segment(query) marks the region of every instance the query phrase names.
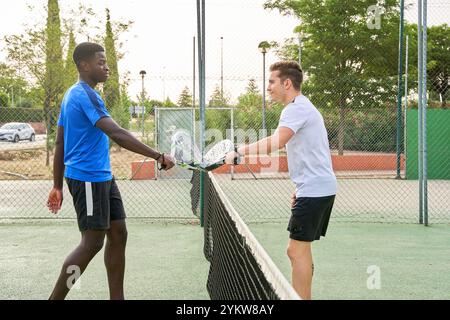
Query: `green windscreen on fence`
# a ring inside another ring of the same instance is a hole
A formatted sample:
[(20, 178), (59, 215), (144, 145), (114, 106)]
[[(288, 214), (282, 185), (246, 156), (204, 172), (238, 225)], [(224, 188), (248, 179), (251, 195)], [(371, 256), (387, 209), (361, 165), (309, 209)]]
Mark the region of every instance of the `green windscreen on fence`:
[[(427, 125), (428, 179), (443, 180), (450, 180), (450, 110), (436, 109), (427, 109)], [(409, 180), (418, 180), (418, 109), (411, 109), (407, 111), (407, 133), (406, 156), (406, 178)]]

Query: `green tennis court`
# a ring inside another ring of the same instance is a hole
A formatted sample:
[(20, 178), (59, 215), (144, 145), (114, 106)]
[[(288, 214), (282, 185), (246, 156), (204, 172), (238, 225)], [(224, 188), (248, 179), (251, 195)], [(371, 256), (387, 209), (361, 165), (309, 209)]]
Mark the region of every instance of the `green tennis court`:
[[(199, 225), (179, 224), (148, 223), (143, 221), (129, 223), (129, 244), (127, 248), (127, 268), (125, 278), (126, 299), (164, 300), (185, 299), (209, 299), (205, 289), (206, 277), (208, 270), (207, 262), (202, 256), (202, 233)], [(21, 300), (36, 299), (47, 299), (52, 290), (66, 255), (78, 244), (79, 234), (75, 221), (49, 222), (38, 221), (34, 223), (0, 223), (0, 236), (2, 240), (0, 252), (1, 262), (0, 299), (17, 299)], [(103, 263), (103, 255), (99, 253), (82, 276), (79, 290), (75, 289), (70, 292), (68, 299), (84, 300), (99, 299), (109, 299), (109, 294), (106, 273)]]
[[(450, 277), (448, 273), (450, 238), (447, 225), (437, 225), (426, 228), (416, 225), (341, 223), (330, 224), (328, 236), (313, 247), (316, 266), (313, 294), (314, 299), (450, 299)], [(198, 225), (130, 220), (129, 225), (129, 243), (127, 251), (127, 267), (125, 279), (126, 298), (131, 299), (183, 299), (209, 299), (206, 287), (209, 265), (203, 255), (203, 231)], [(65, 256), (78, 242), (79, 236), (75, 222), (69, 221), (46, 222), (34, 221), (8, 223), (4, 220), (0, 225), (0, 235), (2, 242), (0, 249), (1, 262), (0, 267), (1, 281), (0, 299), (46, 299), (51, 291)], [(286, 277), (290, 279), (290, 265), (285, 253), (287, 238), (284, 223), (250, 224), (251, 230)], [(98, 254), (82, 278), (80, 289), (71, 291), (69, 299), (109, 299), (106, 275), (102, 254)], [(367, 289), (367, 268), (373, 265), (380, 267), (381, 289)]]
[[(313, 285), (313, 299), (385, 299), (389, 300), (420, 299), (443, 299), (448, 300), (450, 296), (450, 276), (448, 269), (450, 262), (449, 248), (450, 244), (449, 225), (436, 225), (426, 228), (419, 225), (401, 224), (333, 223), (329, 226), (327, 237), (313, 245), (313, 253), (315, 257), (315, 273)], [(278, 223), (250, 225), (250, 228), (285, 276), (289, 279), (290, 275), (290, 263), (285, 253), (287, 245), (286, 225)], [(367, 285), (368, 279), (372, 275), (366, 272), (370, 266), (378, 266), (380, 273), (380, 288), (369, 289)]]

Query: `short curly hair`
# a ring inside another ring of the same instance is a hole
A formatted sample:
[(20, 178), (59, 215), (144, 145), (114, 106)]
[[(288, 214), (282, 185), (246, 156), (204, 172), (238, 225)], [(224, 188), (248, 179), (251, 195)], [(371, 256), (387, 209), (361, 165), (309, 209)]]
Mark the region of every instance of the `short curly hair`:
[(79, 66), (82, 61), (85, 61), (94, 57), (97, 52), (105, 52), (105, 50), (101, 45), (94, 43), (89, 42), (85, 42), (80, 44), (75, 48), (73, 55), (73, 59), (76, 65)]

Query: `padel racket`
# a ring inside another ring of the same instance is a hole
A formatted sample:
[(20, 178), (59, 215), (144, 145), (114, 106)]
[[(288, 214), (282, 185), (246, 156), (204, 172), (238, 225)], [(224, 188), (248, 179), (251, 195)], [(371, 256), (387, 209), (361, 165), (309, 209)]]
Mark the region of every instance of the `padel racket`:
[(178, 130), (172, 135), (171, 155), (175, 161), (178, 166), (188, 169), (196, 170), (202, 163), (202, 159), (201, 154), (196, 145), (193, 138), (187, 131), (183, 130)]
[[(226, 154), (234, 150), (234, 143), (230, 140), (224, 140), (219, 142), (211, 148), (202, 160), (201, 154), (198, 149), (189, 133), (183, 130), (180, 130), (175, 133), (172, 138), (172, 143), (171, 154), (177, 165), (183, 168), (208, 172), (216, 169), (225, 164), (225, 160)], [(237, 158), (234, 164), (238, 164)]]

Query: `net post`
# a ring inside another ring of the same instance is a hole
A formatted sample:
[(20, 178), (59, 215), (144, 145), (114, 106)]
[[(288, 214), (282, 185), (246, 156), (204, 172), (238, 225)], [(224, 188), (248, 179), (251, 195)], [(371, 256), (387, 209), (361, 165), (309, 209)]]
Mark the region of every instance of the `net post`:
[(423, 135), (422, 118), (423, 115), (422, 110), (423, 106), (422, 105), (423, 102), (422, 97), (423, 83), (422, 79), (423, 75), (423, 50), (422, 43), (423, 39), (422, 26), (422, 0), (418, 0), (418, 66), (418, 169), (419, 191), (419, 224), (423, 224), (423, 169), (422, 158), (423, 144), (422, 133)]
[[(200, 110), (200, 149), (202, 156), (202, 163), (205, 149), (205, 131), (206, 127), (205, 120), (205, 28), (205, 0), (197, 0), (198, 40), (198, 44), (199, 50), (198, 54), (199, 64), (199, 80), (200, 84), (199, 88)], [(204, 174), (202, 171), (200, 174), (200, 223), (203, 228), (204, 226), (204, 180)]]
[[(159, 150), (160, 146), (159, 140), (160, 136), (158, 133), (160, 131), (158, 131), (160, 126), (159, 119), (159, 108), (157, 107), (155, 107), (155, 125), (154, 132), (155, 136), (154, 137), (156, 150)], [(157, 168), (157, 164), (154, 168), (155, 175), (154, 173), (154, 175), (157, 181), (160, 177), (159, 176), (159, 171)]]
[(423, 112), (422, 121), (422, 130), (423, 128), (422, 137), (423, 157), (422, 161), (423, 169), (423, 220), (424, 226), (428, 226), (428, 183), (427, 160), (427, 96), (427, 0), (423, 0), (422, 10), (422, 27), (423, 35), (422, 39), (423, 69), (423, 80), (422, 78), (423, 84), (422, 93), (423, 97), (422, 112)]
[[(232, 107), (231, 110), (231, 138), (230, 140), (234, 143), (232, 144), (237, 145), (236, 143), (235, 134), (235, 130), (234, 132), (235, 127), (234, 120), (234, 107)], [(232, 181), (234, 177), (234, 166), (231, 166), (230, 169), (230, 175)]]

